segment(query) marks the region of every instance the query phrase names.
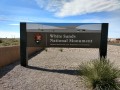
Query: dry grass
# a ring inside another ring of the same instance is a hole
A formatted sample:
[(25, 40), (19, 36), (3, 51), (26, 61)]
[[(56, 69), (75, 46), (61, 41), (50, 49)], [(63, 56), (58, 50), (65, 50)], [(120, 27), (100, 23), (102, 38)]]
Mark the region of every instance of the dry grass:
[(20, 40), (19, 39), (11, 38), (1, 38), (0, 41), (0, 46), (7, 46), (20, 45)]
[(93, 60), (86, 63), (82, 63), (79, 67), (80, 71), (84, 78), (87, 83), (87, 85), (91, 86), (93, 89), (98, 90), (120, 90), (120, 83), (115, 80), (120, 77), (120, 70), (114, 66), (114, 63), (112, 63), (108, 60), (103, 58), (103, 59), (100, 60), (98, 59)]

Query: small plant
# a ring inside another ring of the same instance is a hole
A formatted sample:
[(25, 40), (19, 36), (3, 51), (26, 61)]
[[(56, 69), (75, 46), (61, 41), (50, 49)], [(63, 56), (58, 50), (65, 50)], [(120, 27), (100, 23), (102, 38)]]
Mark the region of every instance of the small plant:
[(11, 45), (20, 45), (20, 43), (18, 42), (15, 42), (11, 43)]
[(46, 47), (45, 49), (46, 53), (48, 50)]
[(4, 46), (8, 46), (12, 45), (8, 42), (5, 42), (1, 44)]
[(18, 42), (18, 40), (14, 38), (10, 39), (11, 42)]
[(84, 79), (87, 83), (85, 84), (87, 84), (93, 88), (93, 90), (120, 90), (120, 83), (115, 79), (118, 79), (120, 76), (120, 70), (119, 70), (108, 60), (103, 58), (100, 60), (98, 59), (90, 61), (86, 63), (83, 63), (79, 66), (80, 72)]
[(62, 51), (60, 52), (63, 52), (63, 49), (62, 48), (58, 50)]
[(0, 38), (0, 43), (2, 43), (3, 42)]

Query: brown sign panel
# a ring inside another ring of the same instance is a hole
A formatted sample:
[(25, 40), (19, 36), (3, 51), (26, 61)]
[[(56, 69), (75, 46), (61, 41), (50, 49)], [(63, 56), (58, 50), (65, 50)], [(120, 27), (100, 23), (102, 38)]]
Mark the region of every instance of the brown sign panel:
[[(30, 47), (64, 47), (79, 48), (99, 48), (100, 46), (100, 40), (101, 34), (98, 30), (98, 33), (97, 31), (95, 32), (77, 32), (73, 33), (73, 32), (71, 33), (67, 32), (69, 33), (65, 32), (67, 33), (61, 32), (27, 32), (27, 46)], [(38, 38), (35, 38), (36, 37)]]
[(28, 23), (26, 27), (27, 35), (27, 46), (30, 47), (63, 47), (80, 48), (98, 48), (100, 47), (101, 31), (101, 25), (103, 25), (99, 23), (93, 24), (95, 23), (91, 24), (77, 23), (35, 23), (37, 24), (33, 23)]

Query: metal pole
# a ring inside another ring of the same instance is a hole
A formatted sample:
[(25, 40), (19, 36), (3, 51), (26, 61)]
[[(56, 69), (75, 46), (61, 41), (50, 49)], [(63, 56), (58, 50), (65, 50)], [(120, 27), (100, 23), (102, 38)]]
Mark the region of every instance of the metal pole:
[(27, 48), (27, 36), (26, 27), (26, 23), (20, 23), (20, 62), (21, 66), (27, 67), (26, 66), (28, 65), (27, 54), (27, 50), (26, 52)]
[(102, 23), (101, 37), (100, 46), (99, 50), (100, 54), (100, 59), (103, 58), (107, 58), (107, 46), (108, 32), (108, 23)]

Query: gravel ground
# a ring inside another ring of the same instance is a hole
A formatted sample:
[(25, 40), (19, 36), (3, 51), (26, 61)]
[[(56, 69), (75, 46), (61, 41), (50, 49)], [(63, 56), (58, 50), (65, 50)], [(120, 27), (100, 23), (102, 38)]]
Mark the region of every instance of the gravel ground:
[[(60, 51), (60, 48), (48, 48), (47, 51), (43, 51), (35, 56), (29, 60), (29, 66), (26, 68), (19, 65), (19, 62), (14, 63), (5, 67), (1, 69), (0, 70), (0, 90), (90, 90), (86, 87), (85, 87), (80, 76), (78, 76), (77, 69), (79, 64), (81, 64), (81, 62), (90, 61), (88, 60), (98, 58), (99, 54), (99, 50), (97, 49), (93, 49), (75, 48), (63, 48), (63, 52)], [(108, 58), (117, 65), (120, 66), (120, 46), (116, 46), (110, 45), (108, 47)]]

